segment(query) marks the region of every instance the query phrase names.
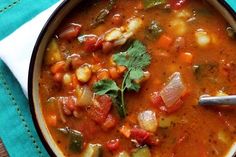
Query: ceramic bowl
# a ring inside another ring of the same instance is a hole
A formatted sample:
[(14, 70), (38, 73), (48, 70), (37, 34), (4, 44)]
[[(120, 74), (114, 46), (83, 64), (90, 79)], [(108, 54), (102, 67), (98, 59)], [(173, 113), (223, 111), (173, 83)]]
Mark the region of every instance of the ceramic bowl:
[[(48, 20), (44, 26), (38, 38), (33, 51), (30, 64), (28, 80), (28, 96), (33, 120), (37, 131), (43, 144), (48, 152), (52, 156), (63, 156), (63, 154), (58, 147), (51, 136), (44, 120), (39, 97), (39, 80), (40, 70), (43, 58), (43, 55), (47, 45), (52, 35), (66, 15), (83, 0), (64, 0), (53, 13)], [(211, 4), (217, 8), (233, 27), (236, 31), (236, 14), (233, 10), (228, 4), (223, 1), (219, 0), (208, 0)], [(236, 142), (229, 151), (226, 157), (232, 157), (236, 152)]]

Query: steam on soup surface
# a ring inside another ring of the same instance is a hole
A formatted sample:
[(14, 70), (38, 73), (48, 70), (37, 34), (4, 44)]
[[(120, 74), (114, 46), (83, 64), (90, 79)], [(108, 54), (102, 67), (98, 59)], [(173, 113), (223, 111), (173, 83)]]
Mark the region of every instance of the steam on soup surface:
[(160, 1), (160, 4), (153, 1), (143, 0), (102, 0), (85, 2), (72, 11), (64, 20), (53, 36), (45, 52), (40, 78), (40, 97), (45, 120), (51, 135), (65, 156), (97, 157), (101, 156), (106, 157), (110, 156), (123, 157), (205, 157), (223, 157), (236, 139), (236, 107), (202, 107), (198, 105), (198, 97), (205, 94), (212, 95), (228, 95), (236, 93), (236, 45), (234, 32), (218, 12), (209, 6), (206, 2), (197, 0), (187, 1), (170, 0), (169, 2)]

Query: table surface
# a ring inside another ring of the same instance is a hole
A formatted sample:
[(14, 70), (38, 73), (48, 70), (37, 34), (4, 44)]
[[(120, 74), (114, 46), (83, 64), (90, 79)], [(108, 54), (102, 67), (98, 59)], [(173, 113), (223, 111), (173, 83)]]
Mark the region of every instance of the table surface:
[(0, 138), (0, 157), (8, 157), (8, 154)]

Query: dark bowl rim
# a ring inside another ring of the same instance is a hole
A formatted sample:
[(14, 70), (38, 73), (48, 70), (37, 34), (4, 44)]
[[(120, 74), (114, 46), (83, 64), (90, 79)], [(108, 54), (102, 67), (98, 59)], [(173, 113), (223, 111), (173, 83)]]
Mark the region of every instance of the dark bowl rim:
[(42, 29), (37, 39), (34, 47), (32, 53), (30, 61), (29, 69), (28, 74), (28, 97), (30, 110), (34, 125), (41, 141), (46, 150), (50, 156), (56, 156), (56, 155), (49, 145), (44, 136), (41, 130), (38, 122), (36, 116), (34, 100), (33, 95), (33, 82), (34, 82), (33, 78), (35, 63), (38, 50), (41, 42), (43, 38), (46, 33), (48, 28), (51, 24), (53, 20), (66, 5), (71, 0), (63, 0), (60, 5), (56, 8), (47, 20)]

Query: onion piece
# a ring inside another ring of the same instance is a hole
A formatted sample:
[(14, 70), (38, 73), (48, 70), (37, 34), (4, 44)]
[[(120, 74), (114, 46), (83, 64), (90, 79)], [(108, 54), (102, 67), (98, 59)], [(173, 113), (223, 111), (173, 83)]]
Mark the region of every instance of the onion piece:
[(169, 81), (165, 87), (161, 90), (160, 95), (162, 98), (167, 108), (170, 107), (176, 103), (181, 97), (184, 93), (186, 89), (186, 88), (183, 83), (181, 76), (182, 75), (178, 72), (175, 72), (170, 76)]
[(93, 94), (89, 87), (87, 86), (79, 87), (79, 85), (76, 89), (77, 98), (78, 98), (76, 105), (81, 106), (87, 106), (92, 104), (93, 103), (92, 98), (93, 100)]
[(157, 127), (157, 121), (155, 112), (148, 110), (146, 111), (142, 111), (144, 112), (139, 113), (138, 117), (138, 121), (141, 128), (147, 131), (154, 132), (156, 131)]
[(63, 97), (60, 97), (58, 100), (57, 107), (58, 105), (58, 111), (60, 112), (58, 112), (61, 119), (63, 123), (66, 123), (66, 119), (64, 114), (63, 111)]

